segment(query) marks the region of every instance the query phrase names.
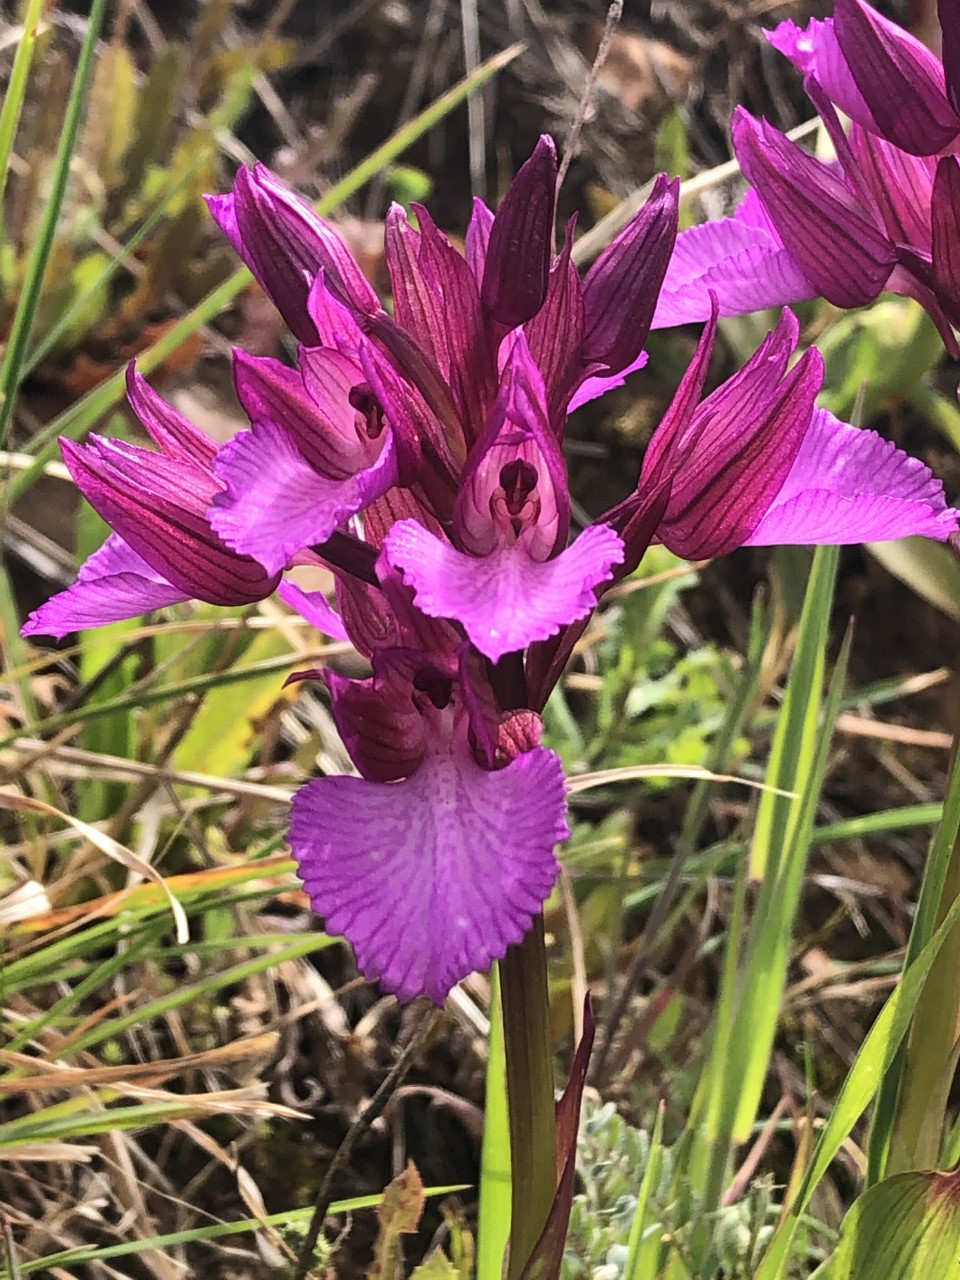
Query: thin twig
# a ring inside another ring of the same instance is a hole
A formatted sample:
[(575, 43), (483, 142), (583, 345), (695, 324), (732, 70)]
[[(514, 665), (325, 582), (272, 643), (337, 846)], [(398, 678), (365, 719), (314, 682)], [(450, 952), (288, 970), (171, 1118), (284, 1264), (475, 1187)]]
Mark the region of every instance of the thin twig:
[(310, 1266), (322, 1228), (332, 1202), (335, 1179), (349, 1160), (356, 1143), (382, 1112), (411, 1067), (424, 1044), (436, 1025), (442, 1013), (441, 1009), (434, 1009), (426, 1014), (413, 1037), (364, 1110), (351, 1126), (335, 1154), (318, 1191), (309, 1228), (300, 1253), (293, 1280), (307, 1280), (310, 1273)]
[(581, 97), (576, 117), (567, 139), (557, 178), (557, 191), (561, 188), (576, 148), (589, 107), (594, 95), (600, 72), (609, 52), (614, 32), (622, 17), (623, 11), (623, 0), (612, 0), (608, 10), (604, 29), (585, 89)]

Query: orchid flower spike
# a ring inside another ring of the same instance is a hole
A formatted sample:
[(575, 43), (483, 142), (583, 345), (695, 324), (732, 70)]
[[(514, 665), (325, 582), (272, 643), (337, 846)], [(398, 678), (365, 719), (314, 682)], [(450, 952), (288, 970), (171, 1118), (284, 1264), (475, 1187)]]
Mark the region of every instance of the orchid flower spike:
[[(62, 449), (80, 489), (115, 530), (70, 588), (34, 614), (24, 631), (58, 635), (195, 598), (228, 606), (258, 601), (274, 591), (326, 634), (352, 643), (371, 671), (359, 680), (328, 670), (297, 675), (322, 680), (356, 776), (314, 778), (294, 797), (289, 840), (311, 901), (327, 925), (352, 943), (362, 972), (405, 1000), (423, 994), (440, 1003), (454, 984), (522, 939), (555, 883), (557, 845), (568, 834), (562, 762), (540, 743), (540, 712), (603, 591), (634, 568), (655, 538), (685, 557), (715, 556), (746, 544), (950, 536), (957, 523), (930, 471), (872, 433), (857, 430), (816, 407), (823, 365), (814, 349), (795, 359), (799, 327), (789, 310), (748, 363), (714, 392), (703, 394), (719, 311), (730, 302), (738, 269), (756, 268), (755, 295), (770, 296), (770, 271), (791, 296), (810, 296), (819, 266), (797, 243), (817, 200), (795, 213), (789, 183), (822, 182), (820, 215), (852, 240), (821, 283), (868, 293), (905, 274), (943, 310), (958, 260), (947, 210), (958, 207), (956, 160), (910, 157), (931, 179), (930, 253), (901, 254), (901, 242), (920, 243), (922, 215), (874, 183), (874, 205), (848, 191), (849, 171), (824, 177), (745, 119), (737, 141), (756, 188), (750, 221), (740, 220), (736, 261), (704, 274), (707, 327), (696, 355), (652, 441), (634, 492), (576, 534), (562, 446), (568, 413), (638, 369), (676, 237), (678, 185), (659, 178), (646, 205), (580, 279), (572, 259), (573, 225), (554, 253), (555, 149), (543, 137), (494, 212), (476, 202), (462, 255), (421, 208), (414, 228), (400, 208), (391, 209), (384, 229), (393, 308), (385, 309), (336, 231), (262, 166), (239, 172), (231, 194), (210, 199), (212, 213), (300, 341), (294, 364), (235, 353), (234, 382), (251, 427), (220, 447), (187, 422), (130, 369), (128, 397), (157, 450), (97, 438)], [(335, 600), (282, 577), (288, 566), (322, 564), (335, 573)]]

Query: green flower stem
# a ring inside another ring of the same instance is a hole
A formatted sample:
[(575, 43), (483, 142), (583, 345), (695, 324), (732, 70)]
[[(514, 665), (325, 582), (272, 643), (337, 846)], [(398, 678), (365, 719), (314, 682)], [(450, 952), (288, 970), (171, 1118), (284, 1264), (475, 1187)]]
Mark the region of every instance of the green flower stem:
[(501, 978), (512, 1171), (512, 1200), (510, 1254), (507, 1280), (518, 1279), (544, 1228), (557, 1191), (554, 1085), (543, 916), (539, 915), (522, 943), (509, 949), (501, 967)]

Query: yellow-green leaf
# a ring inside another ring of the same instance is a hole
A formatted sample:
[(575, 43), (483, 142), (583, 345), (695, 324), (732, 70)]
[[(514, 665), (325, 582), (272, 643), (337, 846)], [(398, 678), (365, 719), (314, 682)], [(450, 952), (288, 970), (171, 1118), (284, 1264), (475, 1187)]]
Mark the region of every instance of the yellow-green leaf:
[(849, 1211), (841, 1228), (841, 1241), (833, 1257), (815, 1273), (822, 1280), (934, 1280), (956, 1280), (960, 1275), (960, 1174), (956, 1168), (948, 1172), (917, 1172), (898, 1175), (879, 1183), (862, 1194)]
[[(247, 765), (259, 722), (282, 696), (282, 677), (269, 670), (264, 675), (252, 679), (240, 698), (230, 685), (211, 687), (174, 755), (176, 768), (197, 771), (231, 778)], [(278, 631), (265, 630), (256, 633), (242, 649), (245, 665), (290, 653), (289, 644)], [(196, 665), (202, 657), (198, 651)]]

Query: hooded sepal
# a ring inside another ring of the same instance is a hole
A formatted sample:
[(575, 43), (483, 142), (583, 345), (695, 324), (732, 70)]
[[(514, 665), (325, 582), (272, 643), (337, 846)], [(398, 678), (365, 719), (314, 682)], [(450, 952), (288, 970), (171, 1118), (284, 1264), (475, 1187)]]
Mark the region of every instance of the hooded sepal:
[(618, 373), (636, 360), (646, 341), (657, 305), (657, 300), (675, 244), (678, 219), (679, 180), (669, 181), (665, 175), (658, 175), (649, 198), (639, 212), (601, 254), (588, 272), (583, 282), (584, 330), (583, 357), (586, 362), (603, 365), (610, 374)]
[(90, 435), (85, 446), (61, 439), (62, 454), (73, 478), (91, 505), (160, 578), (189, 597), (224, 606), (256, 602), (273, 593), (280, 575), (267, 571), (254, 558), (231, 551), (212, 530), (206, 514), (221, 486), (208, 468), (179, 456), (171, 457), (122, 442)]
[(590, 366), (585, 367), (583, 358), (584, 310), (581, 281), (571, 256), (576, 219), (571, 218), (567, 225), (564, 246), (551, 267), (545, 301), (537, 314), (525, 325), (523, 330), (531, 357), (539, 369), (546, 390), (548, 415), (551, 427), (556, 435), (561, 436), (571, 395), (584, 375), (589, 373)]
[[(944, 66), (921, 42), (861, 0), (837, 0), (833, 19), (837, 42), (880, 134), (900, 149), (919, 155), (936, 154), (952, 144), (960, 132), (960, 116), (948, 97), (944, 76)], [(951, 79), (955, 90), (955, 72)]]
[(864, 212), (863, 202), (832, 167), (811, 156), (764, 121), (758, 121), (738, 107), (732, 126), (735, 151), (744, 174), (756, 189), (786, 249), (819, 294), (836, 305), (847, 308), (864, 305), (874, 300), (886, 285), (897, 259), (896, 249), (883, 229)]
[(564, 550), (569, 524), (569, 498), (560, 447), (547, 422), (544, 385), (522, 332), (517, 332), (504, 372), (501, 395), (489, 425), (467, 461), (454, 514), (455, 545), (411, 520), (400, 520), (383, 540), (383, 562), (399, 572), (415, 591), (414, 602), (426, 615), (457, 620), (478, 649), (493, 660), (552, 634), (565, 624), (590, 613), (596, 602), (595, 588), (606, 580), (624, 553), (619, 537), (608, 527), (589, 528)]
[(938, 14), (942, 36), (942, 59), (947, 97), (954, 112), (960, 116), (960, 2), (956, 0), (938, 0)]
[(379, 300), (337, 232), (261, 163), (252, 170), (243, 165), (237, 173), (231, 194), (207, 197), (208, 206), (219, 226), (275, 305), (297, 338), (310, 346), (322, 340), (307, 305), (310, 288), (319, 270), (324, 269), (328, 287), (350, 306), (366, 313), (380, 310)]
[(498, 208), (487, 240), (480, 294), (485, 311), (506, 332), (531, 319), (543, 304), (547, 289), (552, 252), (557, 170), (556, 151), (552, 139), (543, 134), (530, 158), (521, 167)]
[(808, 349), (789, 373), (786, 367), (798, 341), (798, 326), (791, 312), (785, 310), (779, 323), (744, 368), (708, 396), (690, 414), (688, 402), (673, 406), (651, 441), (641, 475), (641, 487), (672, 476), (670, 496), (656, 536), (675, 553), (691, 560), (722, 555), (745, 543), (784, 484), (808, 429), (823, 375), (822, 359), (816, 349)]

